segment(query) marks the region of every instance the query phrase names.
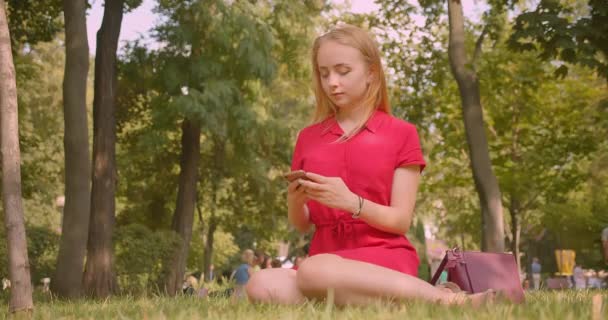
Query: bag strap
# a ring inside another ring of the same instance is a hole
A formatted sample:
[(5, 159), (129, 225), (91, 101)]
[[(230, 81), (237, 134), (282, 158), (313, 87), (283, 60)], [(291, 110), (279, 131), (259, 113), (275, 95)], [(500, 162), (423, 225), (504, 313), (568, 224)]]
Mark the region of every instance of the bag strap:
[(430, 284), (435, 285), (439, 278), (441, 274), (444, 270), (448, 260), (448, 257), (447, 252), (443, 259), (435, 273), (430, 281)]

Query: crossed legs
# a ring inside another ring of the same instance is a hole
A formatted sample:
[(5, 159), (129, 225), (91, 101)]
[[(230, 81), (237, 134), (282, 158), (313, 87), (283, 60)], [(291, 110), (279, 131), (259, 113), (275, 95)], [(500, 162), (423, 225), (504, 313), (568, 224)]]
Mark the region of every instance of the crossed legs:
[(249, 281), (246, 288), (249, 299), (255, 302), (265, 302), (285, 304), (298, 304), (308, 299), (325, 299), (329, 288), (334, 289), (334, 300), (337, 305), (358, 304), (365, 304), (377, 299), (396, 300), (418, 299), (445, 304), (459, 304), (469, 300), (475, 305), (486, 299), (485, 294), (466, 296), (437, 288), (418, 278), (389, 269), (368, 263), (346, 259), (330, 254), (320, 254), (308, 258), (303, 262), (298, 271), (286, 269), (265, 269), (255, 273)]

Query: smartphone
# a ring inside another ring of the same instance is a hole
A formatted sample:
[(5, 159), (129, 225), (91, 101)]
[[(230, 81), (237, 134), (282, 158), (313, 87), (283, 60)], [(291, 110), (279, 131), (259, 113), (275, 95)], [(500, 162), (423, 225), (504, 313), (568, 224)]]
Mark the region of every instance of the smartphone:
[(292, 171), (283, 175), (285, 179), (291, 182), (297, 179), (304, 178), (306, 177), (306, 172), (303, 170), (295, 170), (297, 171)]

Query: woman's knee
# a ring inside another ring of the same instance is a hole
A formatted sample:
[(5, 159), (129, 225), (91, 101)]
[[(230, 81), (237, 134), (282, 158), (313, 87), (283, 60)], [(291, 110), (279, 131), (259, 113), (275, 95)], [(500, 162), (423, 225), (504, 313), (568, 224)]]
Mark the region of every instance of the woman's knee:
[(307, 296), (314, 296), (325, 295), (327, 288), (332, 287), (335, 276), (335, 266), (337, 261), (342, 258), (329, 254), (320, 254), (308, 258), (302, 262), (297, 272), (297, 284), (300, 290)]
[(254, 273), (248, 281), (245, 287), (245, 290), (250, 300), (255, 302), (268, 300), (270, 298), (266, 286), (268, 282), (266, 279), (268, 278), (264, 272), (261, 271)]
[(259, 271), (253, 274), (249, 280), (245, 288), (250, 301), (255, 302), (267, 302), (285, 304), (294, 304), (304, 302), (304, 297), (298, 289), (296, 285), (296, 278), (295, 271), (290, 269), (278, 269), (267, 269)]

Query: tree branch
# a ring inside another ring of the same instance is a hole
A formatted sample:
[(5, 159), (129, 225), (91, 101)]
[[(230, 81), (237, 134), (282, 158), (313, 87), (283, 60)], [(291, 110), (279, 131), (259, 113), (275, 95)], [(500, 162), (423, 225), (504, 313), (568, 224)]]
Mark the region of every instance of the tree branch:
[(474, 70), (476, 71), (476, 66), (479, 58), (482, 52), (482, 47), (483, 41), (486, 35), (488, 34), (489, 30), (489, 26), (486, 24), (476, 42), (475, 49), (472, 60), (471, 62)]
[(548, 179), (549, 180), (548, 184), (540, 188), (538, 188), (538, 192), (533, 196), (523, 205), (522, 204), (521, 210), (528, 210), (529, 208), (544, 191), (550, 189), (554, 184), (555, 186), (555, 180), (560, 176), (562, 172), (558, 171), (552, 178)]
[(203, 219), (202, 212), (200, 205), (197, 204), (196, 209), (198, 217), (200, 221), (201, 225), (203, 225), (204, 221)]

